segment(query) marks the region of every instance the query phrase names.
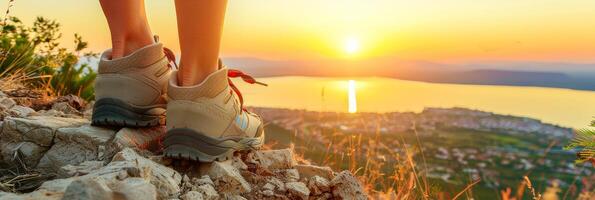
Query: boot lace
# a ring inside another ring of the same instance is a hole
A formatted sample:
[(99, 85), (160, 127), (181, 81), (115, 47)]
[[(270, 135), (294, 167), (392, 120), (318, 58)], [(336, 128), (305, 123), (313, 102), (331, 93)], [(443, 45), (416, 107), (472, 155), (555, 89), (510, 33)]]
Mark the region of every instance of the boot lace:
[(246, 110), (243, 105), (243, 97), (241, 93), (237, 87), (234, 84), (231, 79), (231, 78), (235, 78), (239, 77), (245, 82), (251, 84), (258, 84), (264, 86), (268, 86), (268, 84), (257, 81), (251, 76), (239, 70), (235, 69), (228, 69), (228, 80), (229, 84), (235, 93), (237, 94), (240, 101), (240, 107), (243, 111), (247, 111)]
[[(251, 76), (239, 70), (235, 69), (228, 69), (228, 82), (231, 87), (233, 90), (238, 96), (240, 103), (240, 108), (244, 111), (246, 110), (243, 105), (243, 97), (240, 91), (235, 85), (232, 81), (231, 78), (240, 78), (247, 83), (252, 84), (258, 84), (264, 86), (268, 86), (268, 84), (261, 82), (257, 81)], [(170, 63), (170, 68), (173, 68), (171, 64), (173, 63), (173, 66), (175, 66), (175, 69), (178, 69), (178, 64), (177, 66), (175, 55), (172, 50), (168, 48), (164, 48), (164, 53)], [(219, 60), (219, 68), (223, 67), (221, 60)]]

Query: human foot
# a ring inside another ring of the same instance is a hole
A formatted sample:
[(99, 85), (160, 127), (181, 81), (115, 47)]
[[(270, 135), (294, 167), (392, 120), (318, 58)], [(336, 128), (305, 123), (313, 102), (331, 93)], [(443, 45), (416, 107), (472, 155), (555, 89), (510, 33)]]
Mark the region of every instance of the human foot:
[(260, 148), (264, 142), (264, 136), (263, 123), (261, 118), (243, 108), (243, 100), (241, 95), (229, 78), (234, 77), (240, 77), (248, 83), (258, 83), (251, 77), (239, 71), (230, 69), (220, 66), (219, 70), (211, 74), (200, 84), (188, 87), (180, 86), (177, 81), (177, 72), (173, 72), (169, 83), (168, 94), (170, 98), (167, 107), (168, 111), (167, 118), (167, 132), (163, 142), (165, 156), (169, 157), (209, 162), (226, 160), (232, 156), (235, 151)]

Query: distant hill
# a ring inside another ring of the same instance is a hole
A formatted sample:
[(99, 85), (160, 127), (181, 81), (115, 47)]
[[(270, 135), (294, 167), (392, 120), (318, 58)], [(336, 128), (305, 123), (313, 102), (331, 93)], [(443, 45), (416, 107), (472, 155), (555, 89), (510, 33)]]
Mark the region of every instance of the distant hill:
[(421, 77), (416, 78), (398, 77), (404, 79), (423, 81), (441, 83), (473, 84), (482, 85), (499, 85), (522, 86), (531, 86), (544, 87), (563, 88), (595, 91), (595, 80), (587, 77), (583, 78), (571, 76), (565, 73), (553, 72), (516, 71), (504, 70), (489, 70), (475, 70), (459, 72), (454, 72), (438, 73), (435, 75), (425, 78)]
[[(561, 88), (595, 91), (595, 64), (555, 63), (548, 63), (532, 62), (483, 64), (479, 63), (460, 65), (452, 65), (423, 61), (395, 61), (389, 58), (359, 61), (307, 61), (285, 60), (268, 60), (246, 57), (230, 57), (223, 60), (230, 67), (244, 70), (252, 75), (259, 77), (284, 76), (312, 76), (335, 77), (367, 77), (371, 76), (395, 78), (405, 80), (420, 81), (438, 83), (445, 83), (487, 85), (527, 86)], [(96, 70), (97, 59), (91, 59), (87, 62)]]
[(256, 76), (266, 77), (273, 76), (289, 76), (293, 75), (302, 76), (356, 77), (371, 76), (386, 77), (407, 80), (441, 83), (488, 85), (531, 86), (542, 87), (563, 88), (595, 91), (595, 65), (567, 63), (549, 63), (531, 62), (492, 64), (452, 65), (423, 61), (395, 61), (387, 58), (381, 59), (358, 61), (300, 61), (280, 60), (276, 61), (241, 57), (225, 58), (226, 65), (242, 69)]

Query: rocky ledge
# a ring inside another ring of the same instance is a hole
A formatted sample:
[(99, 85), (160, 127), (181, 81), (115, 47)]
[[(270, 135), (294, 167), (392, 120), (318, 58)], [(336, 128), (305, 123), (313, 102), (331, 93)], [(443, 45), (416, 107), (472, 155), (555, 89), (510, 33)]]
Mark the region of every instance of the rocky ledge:
[(202, 163), (167, 159), (160, 155), (160, 141), (164, 132), (164, 127), (137, 129), (126, 128), (114, 129), (89, 126), (90, 105), (84, 106), (81, 101), (71, 97), (56, 100), (36, 111), (16, 97), (12, 97), (0, 92), (0, 199), (181, 199), (186, 200), (209, 199), (364, 199), (368, 198), (359, 180), (348, 171), (334, 172), (331, 168), (311, 165), (303, 161), (296, 161), (292, 149), (265, 150), (251, 151), (237, 153), (233, 159), (224, 162)]

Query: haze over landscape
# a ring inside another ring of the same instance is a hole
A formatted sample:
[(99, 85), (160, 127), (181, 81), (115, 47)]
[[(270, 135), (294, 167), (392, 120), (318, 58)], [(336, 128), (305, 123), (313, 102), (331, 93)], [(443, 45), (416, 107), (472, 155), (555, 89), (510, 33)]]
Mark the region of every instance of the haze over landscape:
[[(301, 75), (314, 76), (380, 76), (411, 80), (452, 83), (502, 85), (521, 85), (568, 88), (586, 90), (595, 90), (595, 45), (594, 27), (592, 23), (594, 2), (577, 0), (563, 1), (550, 0), (537, 2), (528, 0), (482, 1), (471, 2), (462, 0), (435, 1), (396, 1), (384, 0), (360, 1), (353, 0), (341, 1), (290, 1), (256, 0), (230, 2), (227, 15), (222, 47), (222, 55), (229, 64), (261, 76)], [(28, 24), (38, 15), (61, 21), (65, 33), (79, 33), (90, 42), (89, 48), (98, 53), (110, 45), (109, 32), (97, 1), (64, 0), (59, 5), (51, 1), (20, 0), (12, 12)], [(147, 1), (147, 9), (152, 29), (168, 47), (179, 53), (173, 1)], [(62, 40), (66, 43), (72, 41), (73, 35), (65, 34)], [(0, 5), (1, 10), (7, 5)]]
[[(569, 199), (592, 200), (595, 195), (595, 148), (592, 140), (595, 117), (595, 1), (575, 0), (510, 0), (488, 1), (446, 0), (229, 0), (220, 55), (225, 65), (254, 76), (263, 86), (230, 79), (234, 89), (225, 94), (225, 108), (234, 110), (227, 119), (246, 130), (253, 126), (252, 118), (237, 118), (251, 112), (264, 121), (257, 136), (265, 140), (263, 148), (239, 152), (229, 151), (233, 162), (189, 162), (170, 159), (162, 146), (173, 114), (160, 107), (155, 127), (104, 128), (92, 123), (109, 121), (94, 119), (98, 108), (113, 106), (118, 112), (135, 113), (129, 117), (116, 116), (106, 125), (126, 126), (128, 118), (141, 118), (155, 110), (129, 111), (133, 103), (118, 99), (119, 94), (103, 105), (95, 82), (114, 73), (98, 73), (98, 58), (84, 53), (88, 51), (100, 53), (111, 46), (110, 32), (98, 1), (64, 0), (16, 0), (0, 4), (0, 12), (9, 9), (7, 16), (20, 18), (1, 21), (0, 54), (0, 200), (41, 195), (46, 198), (95, 190), (95, 186), (68, 182), (83, 177), (110, 177), (110, 191), (136, 195), (143, 188), (158, 190), (153, 199), (189, 199), (190, 194), (214, 200), (213, 195), (238, 199), (387, 199), (453, 199), (550, 200)], [(146, 8), (152, 32), (180, 58), (174, 1), (146, 1)], [(67, 48), (44, 51), (48, 44), (37, 41), (36, 35), (49, 30), (62, 36), (45, 42)], [(164, 83), (153, 88), (167, 88), (165, 75), (173, 66), (162, 62), (158, 72), (142, 73), (143, 79), (154, 73)], [(231, 142), (218, 138), (216, 144), (186, 142), (201, 148)], [(218, 118), (223, 106), (203, 107)], [(118, 187), (131, 179), (137, 179), (145, 185)], [(36, 27), (54, 23), (45, 19), (56, 20), (61, 30)], [(162, 89), (155, 99), (163, 107), (166, 90)], [(89, 43), (82, 53), (74, 44), (85, 47), (76, 33)], [(121, 93), (132, 92), (127, 78)], [(202, 110), (203, 103), (182, 112)], [(117, 173), (110, 167), (122, 165), (125, 170)], [(248, 82), (253, 81), (249, 76), (239, 76)], [(208, 170), (209, 176), (203, 176), (203, 167)], [(200, 138), (211, 138), (196, 131)], [(114, 106), (119, 101), (129, 106)]]

